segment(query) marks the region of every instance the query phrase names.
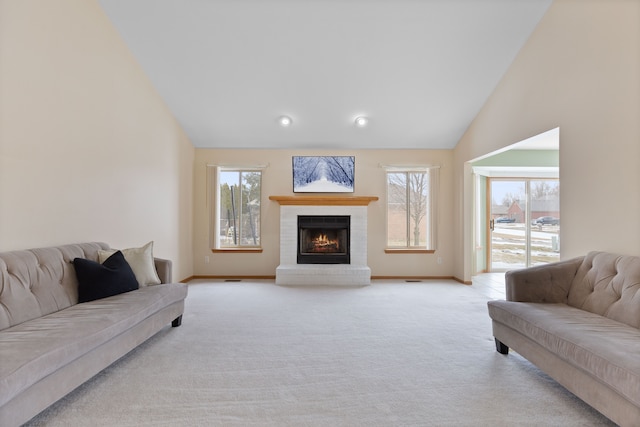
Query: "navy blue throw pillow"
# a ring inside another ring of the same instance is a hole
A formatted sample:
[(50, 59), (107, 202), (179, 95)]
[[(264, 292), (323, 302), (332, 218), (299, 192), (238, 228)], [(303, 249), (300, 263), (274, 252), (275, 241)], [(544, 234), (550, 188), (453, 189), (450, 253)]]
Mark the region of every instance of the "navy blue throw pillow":
[(139, 285), (133, 272), (130, 266), (125, 259), (121, 251), (117, 251), (101, 264), (94, 261), (81, 258), (75, 258), (73, 262), (78, 280), (78, 302), (81, 303), (103, 298), (138, 289)]

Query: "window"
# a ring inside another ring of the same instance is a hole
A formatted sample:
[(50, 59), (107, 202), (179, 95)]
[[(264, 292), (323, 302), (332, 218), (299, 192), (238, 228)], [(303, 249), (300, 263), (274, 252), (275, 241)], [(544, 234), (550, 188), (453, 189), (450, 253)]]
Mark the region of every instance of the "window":
[(388, 168), (387, 173), (387, 248), (392, 249), (413, 249), (430, 251), (435, 249), (435, 220), (434, 216), (435, 198), (435, 191), (437, 179), (437, 168), (421, 168), (401, 170), (401, 168)]
[(217, 182), (215, 218), (215, 249), (228, 249), (259, 248), (261, 243), (260, 239), (261, 195), (261, 170), (226, 168), (219, 167), (217, 171)]

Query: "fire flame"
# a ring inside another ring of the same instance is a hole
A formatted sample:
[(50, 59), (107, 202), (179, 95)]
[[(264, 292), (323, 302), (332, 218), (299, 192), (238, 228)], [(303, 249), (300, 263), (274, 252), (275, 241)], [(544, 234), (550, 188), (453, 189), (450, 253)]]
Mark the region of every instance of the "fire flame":
[(326, 234), (320, 233), (313, 241), (314, 245), (319, 248), (330, 246), (334, 246), (338, 251), (339, 249), (339, 240), (335, 239), (330, 239)]

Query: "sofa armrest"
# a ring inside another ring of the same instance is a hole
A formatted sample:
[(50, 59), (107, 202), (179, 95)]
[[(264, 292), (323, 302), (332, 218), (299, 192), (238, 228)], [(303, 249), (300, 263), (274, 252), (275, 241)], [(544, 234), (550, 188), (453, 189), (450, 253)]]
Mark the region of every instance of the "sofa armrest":
[(580, 257), (569, 260), (557, 262), (528, 268), (519, 270), (505, 272), (506, 300), (510, 301), (548, 303), (566, 303), (568, 296), (570, 286), (584, 257)]
[(172, 264), (171, 260), (164, 259), (158, 258), (154, 258), (154, 262), (156, 270), (160, 279), (163, 284), (172, 282)]

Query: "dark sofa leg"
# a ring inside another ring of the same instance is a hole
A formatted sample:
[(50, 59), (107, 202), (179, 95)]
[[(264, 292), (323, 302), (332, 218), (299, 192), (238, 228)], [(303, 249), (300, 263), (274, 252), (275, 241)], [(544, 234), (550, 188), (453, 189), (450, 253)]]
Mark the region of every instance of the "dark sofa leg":
[(172, 323), (172, 327), (177, 327), (181, 325), (182, 321), (182, 315), (180, 315), (180, 316), (173, 320)]
[(496, 338), (494, 338), (497, 352), (501, 353), (502, 354), (507, 355), (509, 351), (509, 347), (504, 344), (501, 342)]

